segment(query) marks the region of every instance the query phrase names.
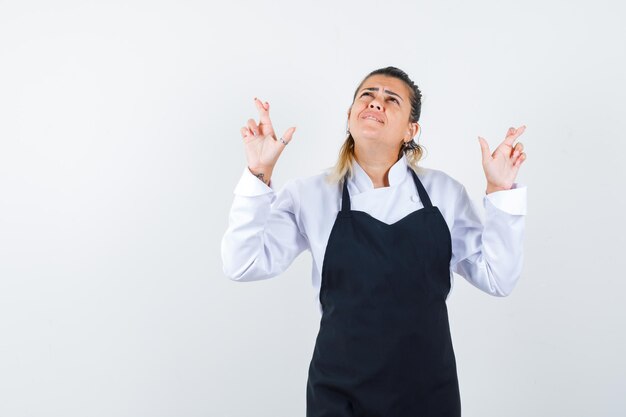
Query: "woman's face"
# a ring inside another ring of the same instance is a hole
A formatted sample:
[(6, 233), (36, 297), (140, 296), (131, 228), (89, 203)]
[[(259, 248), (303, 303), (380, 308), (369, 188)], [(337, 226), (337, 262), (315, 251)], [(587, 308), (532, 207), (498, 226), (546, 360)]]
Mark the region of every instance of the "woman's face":
[(366, 79), (357, 93), (354, 102), (348, 112), (349, 128), (356, 146), (368, 144), (385, 145), (397, 152), (404, 141), (409, 141), (415, 134), (417, 130), (417, 123), (411, 123), (409, 119), (411, 112), (411, 106), (408, 88), (402, 80), (384, 75), (374, 75)]

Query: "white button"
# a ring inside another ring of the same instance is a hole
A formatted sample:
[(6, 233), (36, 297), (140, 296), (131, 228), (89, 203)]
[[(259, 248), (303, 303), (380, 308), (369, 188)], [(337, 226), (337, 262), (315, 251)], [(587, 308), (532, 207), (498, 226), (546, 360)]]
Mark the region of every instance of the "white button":
[(412, 194), (411, 199), (414, 202), (418, 202), (419, 200), (418, 196), (417, 195), (413, 195)]

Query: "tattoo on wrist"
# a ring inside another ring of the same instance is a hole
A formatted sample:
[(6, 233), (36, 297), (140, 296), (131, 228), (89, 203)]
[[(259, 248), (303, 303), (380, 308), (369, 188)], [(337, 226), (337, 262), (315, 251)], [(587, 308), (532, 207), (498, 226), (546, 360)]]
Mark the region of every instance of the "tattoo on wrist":
[(264, 177), (264, 173), (259, 173), (254, 175), (259, 179), (266, 184), (267, 184), (269, 183), (265, 181)]

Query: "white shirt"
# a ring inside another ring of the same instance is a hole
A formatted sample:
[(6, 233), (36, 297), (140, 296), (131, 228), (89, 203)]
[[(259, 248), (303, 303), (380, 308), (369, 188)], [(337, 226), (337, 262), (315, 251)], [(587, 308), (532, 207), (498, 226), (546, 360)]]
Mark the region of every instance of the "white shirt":
[[(291, 179), (277, 192), (270, 181), (269, 186), (253, 175), (246, 165), (234, 191), (234, 198), (229, 215), (229, 224), (220, 244), (224, 274), (234, 281), (253, 281), (271, 278), (285, 271), (299, 254), (308, 249), (312, 256), (312, 281), (320, 313), (322, 309), (319, 297), (323, 260), (330, 233), (341, 205), (341, 182), (332, 185), (323, 179), (329, 169), (316, 175)], [(476, 206), (461, 183), (440, 170), (420, 166), (416, 172), (430, 198), (432, 205), (438, 207), (448, 225), (452, 240), (452, 255), (450, 265), (451, 294), (454, 283), (453, 272), (461, 275), (470, 283), (490, 295), (509, 296), (520, 276), (523, 262), (523, 243), (526, 209), (527, 187), (517, 183), (509, 190), (493, 192), (484, 196), (485, 220), (481, 220)], [(423, 207), (406, 158), (402, 156), (391, 168), (388, 174), (389, 187), (374, 188), (371, 179), (358, 163), (354, 161), (354, 176), (347, 181), (352, 210), (364, 211), (381, 221), (390, 224)]]

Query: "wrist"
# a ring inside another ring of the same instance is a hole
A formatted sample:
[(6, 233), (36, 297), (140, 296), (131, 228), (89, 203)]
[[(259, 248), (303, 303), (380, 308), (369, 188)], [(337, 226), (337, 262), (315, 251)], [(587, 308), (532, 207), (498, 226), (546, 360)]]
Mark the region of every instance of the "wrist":
[(488, 184), (487, 186), (486, 193), (487, 194), (489, 194), (493, 192), (508, 190), (509, 188)]
[(273, 169), (268, 167), (248, 167), (251, 173), (264, 183), (269, 186)]

